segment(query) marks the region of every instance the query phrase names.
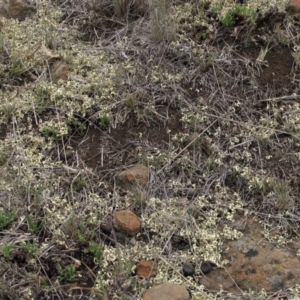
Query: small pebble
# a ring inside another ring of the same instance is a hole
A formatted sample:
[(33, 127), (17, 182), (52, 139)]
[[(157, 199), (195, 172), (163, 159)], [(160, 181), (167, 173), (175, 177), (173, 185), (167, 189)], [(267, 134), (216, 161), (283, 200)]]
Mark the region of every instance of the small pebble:
[(107, 215), (103, 220), (100, 226), (101, 231), (107, 234), (110, 234), (113, 228), (112, 221), (112, 217), (109, 215)]
[(184, 276), (193, 276), (195, 272), (195, 268), (193, 264), (189, 263), (184, 263), (183, 266), (183, 272)]
[(209, 261), (204, 261), (203, 263), (202, 261), (201, 268), (200, 266), (201, 271), (205, 274), (209, 273), (213, 268), (214, 267), (216, 266), (215, 263), (213, 263)]
[(111, 240), (112, 245), (116, 246), (116, 242), (120, 244), (125, 245), (126, 241), (126, 236), (123, 234), (119, 232), (111, 232), (111, 235), (110, 233), (109, 237)]

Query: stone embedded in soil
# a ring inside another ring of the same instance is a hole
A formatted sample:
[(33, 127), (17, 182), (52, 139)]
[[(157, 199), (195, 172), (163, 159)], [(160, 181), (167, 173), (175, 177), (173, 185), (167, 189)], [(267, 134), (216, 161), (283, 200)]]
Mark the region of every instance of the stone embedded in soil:
[(286, 10), (290, 13), (295, 14), (299, 14), (300, 12), (300, 0), (290, 0), (289, 4), (287, 6)]
[(66, 63), (61, 61), (57, 61), (56, 64), (55, 62), (51, 68), (51, 77), (52, 81), (56, 83), (60, 80), (64, 81), (68, 80), (68, 78), (70, 71), (69, 67)]
[(122, 188), (126, 190), (130, 190), (134, 187), (139, 186), (143, 187), (148, 184), (149, 178), (149, 168), (146, 166), (141, 164), (137, 164), (137, 165), (131, 168), (122, 171), (116, 175), (116, 183)]
[(22, 21), (24, 20), (33, 13), (37, 10), (31, 5), (22, 0), (7, 0), (9, 1), (5, 1), (1, 2), (3, 3), (0, 7), (0, 17), (3, 17), (8, 19), (12, 18), (15, 19), (19, 19), (17, 20)]
[(146, 291), (144, 295), (143, 296), (143, 300), (190, 300), (191, 298), (189, 293), (185, 287), (180, 285), (169, 282), (167, 282), (153, 287)]
[(141, 259), (138, 263), (136, 267), (136, 275), (140, 276), (138, 277), (149, 278), (155, 276), (157, 272), (157, 268), (155, 262), (151, 260), (147, 260)]
[(123, 233), (119, 232), (112, 231), (109, 236), (109, 241), (111, 245), (116, 246), (117, 242), (118, 243), (122, 245), (125, 245), (126, 241), (126, 237)]
[(223, 246), (224, 252), (222, 255), (222, 260), (228, 260), (229, 262), (224, 269), (220, 268), (212, 270), (201, 279), (201, 284), (205, 286), (208, 290), (219, 290), (221, 286), (228, 292), (241, 293), (236, 284), (241, 289), (245, 291), (251, 290), (258, 291), (264, 289), (268, 292), (275, 292), (281, 289), (292, 288), (299, 283), (300, 273), (300, 261), (296, 254), (300, 247), (299, 243), (294, 242), (292, 247), (277, 247), (262, 236), (263, 228), (257, 221), (252, 218), (248, 217), (237, 216), (237, 218), (241, 218), (240, 222), (244, 222), (243, 237), (237, 240), (231, 241), (227, 241)]
[(193, 276), (195, 273), (195, 268), (193, 264), (191, 263), (185, 263), (184, 262), (182, 271), (185, 277), (186, 276)]
[(135, 235), (140, 231), (141, 225), (141, 219), (132, 212), (128, 210), (123, 210), (119, 211), (115, 214), (113, 222), (115, 229), (121, 232), (130, 236), (134, 236)]
[(113, 228), (113, 221), (112, 216), (108, 215), (107, 215), (102, 221), (100, 225), (100, 227), (101, 231), (107, 234), (110, 234), (112, 232)]
[(202, 262), (200, 267), (201, 271), (205, 274), (209, 273), (213, 268), (213, 267), (217, 266), (215, 264), (209, 261), (205, 261), (203, 262)]

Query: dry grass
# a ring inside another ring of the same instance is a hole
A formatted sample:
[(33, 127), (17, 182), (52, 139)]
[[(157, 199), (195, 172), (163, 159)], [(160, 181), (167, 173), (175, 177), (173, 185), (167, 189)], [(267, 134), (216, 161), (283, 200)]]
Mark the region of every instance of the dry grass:
[[(77, 1), (36, 1), (39, 14), (21, 23), (11, 20), (4, 20), (5, 29), (1, 34), (0, 82), (1, 86), (0, 115), (1, 134), (0, 147), (0, 261), (0, 296), (9, 299), (110, 299), (139, 299), (149, 286), (168, 280), (179, 282), (189, 287), (195, 299), (215, 299), (215, 295), (204, 290), (200, 283), (201, 274), (196, 274), (195, 282), (183, 277), (179, 270), (185, 261), (191, 261), (199, 266), (202, 260), (211, 260), (222, 266), (221, 247), (224, 240), (238, 238), (241, 233), (226, 227), (221, 231), (218, 226), (233, 217), (238, 209), (253, 213), (270, 226), (279, 226), (282, 244), (298, 238), (300, 210), (297, 200), (299, 191), (297, 162), (299, 158), (299, 106), (296, 101), (289, 103), (282, 101), (287, 94), (278, 95), (271, 90), (260, 89), (257, 79), (262, 70), (261, 64), (242, 55), (236, 45), (195, 42), (194, 31), (201, 22), (208, 28), (207, 35), (214, 33), (213, 26), (219, 26), (218, 18), (212, 22), (204, 15), (194, 13), (197, 2), (141, 1)], [(99, 228), (101, 221), (106, 215), (128, 206), (143, 218), (143, 230), (135, 239), (126, 239), (126, 244), (113, 247), (104, 244)], [(126, 156), (126, 165), (142, 162), (150, 166), (153, 171), (148, 187), (127, 194), (114, 185), (113, 176), (124, 167), (120, 162)], [(114, 131), (132, 120), (140, 127), (147, 128), (169, 126), (175, 111), (180, 115), (182, 127), (170, 132), (168, 141), (137, 133), (132, 125), (134, 141), (115, 141)], [(133, 275), (135, 263), (141, 258), (156, 259), (159, 271), (156, 277), (144, 281)], [(88, 155), (73, 147), (72, 141), (80, 139), (83, 145), (90, 137), (87, 131), (89, 126), (100, 130), (98, 152)], [(289, 46), (297, 45), (299, 34), (286, 21), (272, 43), (279, 45), (283, 33)], [(59, 60), (71, 67), (67, 81), (52, 82), (51, 68)], [(300, 292), (296, 288), (266, 296), (273, 299), (281, 297), (297, 297)], [(89, 161), (99, 153), (103, 153), (99, 168), (89, 167)], [(243, 295), (244, 299), (267, 299), (263, 292), (257, 294), (249, 292)], [(229, 293), (220, 291), (221, 299), (233, 299)], [(285, 162), (283, 170), (275, 164), (279, 158)], [(295, 51), (295, 70), (299, 62)]]

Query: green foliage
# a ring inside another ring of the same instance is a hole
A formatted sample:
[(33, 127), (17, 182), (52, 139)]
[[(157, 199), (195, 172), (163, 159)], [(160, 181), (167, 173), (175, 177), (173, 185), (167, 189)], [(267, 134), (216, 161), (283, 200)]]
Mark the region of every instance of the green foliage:
[(2, 249), (2, 253), (4, 257), (5, 258), (9, 258), (12, 250), (13, 249), (13, 245), (12, 243), (8, 243), (4, 245), (3, 245)]
[(68, 128), (68, 132), (69, 134), (75, 131), (74, 130), (75, 128), (77, 133), (81, 132), (85, 129), (86, 129), (85, 123), (82, 123), (81, 121), (74, 117), (72, 117), (68, 119), (67, 118), (66, 123)]
[(81, 242), (87, 241), (86, 240), (86, 236), (85, 236), (83, 228), (85, 228), (85, 227), (82, 223), (81, 225), (80, 223), (79, 228), (77, 231), (78, 240)]
[(33, 243), (28, 242), (28, 243), (23, 242), (20, 244), (22, 248), (26, 249), (31, 256), (36, 256), (34, 255), (38, 252), (39, 248)]
[(7, 156), (5, 152), (1, 150), (0, 151), (0, 166), (2, 166), (6, 163), (7, 159)]
[(34, 95), (36, 106), (35, 108), (38, 113), (42, 113), (46, 109), (49, 104), (50, 98), (50, 92), (45, 88), (40, 87), (38, 88), (37, 88), (33, 95)]
[(248, 6), (244, 5), (236, 4), (234, 8), (234, 10), (235, 14), (244, 16), (249, 17), (251, 24), (254, 25), (256, 20), (255, 16), (256, 14), (254, 8), (252, 6)]
[(273, 189), (276, 197), (276, 202), (275, 204), (277, 208), (281, 209), (285, 209), (288, 207), (289, 193), (290, 188), (287, 182), (283, 181), (280, 181), (276, 182)]
[(94, 242), (90, 242), (89, 245), (89, 251), (93, 253), (95, 262), (99, 265), (103, 264), (102, 263), (103, 257), (103, 252), (105, 248), (105, 247), (104, 243), (100, 243), (98, 244)]
[(37, 235), (40, 231), (42, 226), (42, 223), (40, 224), (33, 222), (33, 221), (28, 213), (25, 213), (25, 218), (27, 222), (28, 226), (33, 233)]
[(235, 16), (244, 16), (249, 17), (251, 24), (254, 25), (255, 23), (255, 12), (253, 8), (254, 7), (243, 5), (237, 4), (232, 8), (228, 9), (223, 19), (221, 19), (221, 23), (226, 27), (232, 27), (235, 23)]
[(0, 33), (0, 51), (3, 51), (5, 48), (5, 44), (4, 37), (2, 33)]
[(77, 232), (81, 231), (78, 229), (79, 225), (79, 219), (76, 215), (72, 213), (71, 215), (66, 221), (63, 225), (63, 227), (62, 227), (65, 234), (69, 236), (70, 238), (75, 239), (77, 238), (78, 234)]
[(16, 216), (16, 214), (15, 210), (11, 211), (4, 211), (0, 212), (0, 230), (3, 230), (7, 228), (14, 220)]
[(222, 2), (218, 2), (220, 3), (216, 3), (212, 6), (211, 11), (215, 14), (219, 13), (222, 8), (223, 5)]
[(104, 113), (101, 117), (100, 115), (99, 121), (99, 125), (101, 129), (108, 129), (110, 124), (110, 115), (108, 113)]
[(0, 114), (3, 114), (6, 118), (7, 120), (11, 118), (16, 111), (17, 103), (16, 105), (15, 101), (10, 101), (12, 102), (2, 104), (0, 107)]
[(60, 266), (58, 266), (58, 273), (59, 273), (58, 277), (60, 281), (64, 281), (71, 282), (76, 280), (77, 279), (76, 266), (74, 263), (63, 268)]
[(46, 137), (52, 138), (55, 142), (57, 142), (61, 140), (62, 136), (58, 130), (52, 127), (47, 126), (42, 129), (42, 135)]
[(84, 186), (86, 186), (89, 181), (87, 176), (86, 176), (82, 174), (80, 174), (80, 175), (76, 177), (73, 181), (71, 185), (72, 185), (72, 189), (76, 190), (77, 191), (81, 190)]
[(234, 13), (233, 9), (229, 9), (226, 13), (224, 17), (221, 21), (222, 25), (226, 27), (231, 27), (233, 26), (235, 22), (234, 21)]

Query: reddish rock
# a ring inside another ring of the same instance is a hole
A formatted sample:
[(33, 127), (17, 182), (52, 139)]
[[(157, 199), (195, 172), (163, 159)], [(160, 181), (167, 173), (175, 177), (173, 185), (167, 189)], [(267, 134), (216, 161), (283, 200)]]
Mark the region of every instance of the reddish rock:
[(114, 225), (115, 229), (125, 234), (132, 236), (136, 235), (140, 230), (141, 226), (141, 219), (132, 212), (128, 210), (121, 210), (116, 213), (114, 217)]
[(286, 10), (290, 13), (295, 14), (299, 14), (300, 12), (300, 0), (290, 0), (289, 4), (287, 6)]
[(190, 300), (191, 298), (189, 293), (185, 287), (180, 285), (169, 282), (168, 282), (155, 286), (146, 291), (144, 295), (143, 296), (143, 300)]
[(149, 180), (149, 168), (141, 164), (138, 164), (138, 165), (120, 172), (120, 173), (116, 175), (116, 181), (119, 186), (124, 189), (129, 190), (136, 186), (146, 186)]
[(141, 259), (138, 263), (136, 267), (136, 273), (139, 277), (148, 278), (153, 277), (156, 275), (157, 271), (156, 265), (154, 261)]

